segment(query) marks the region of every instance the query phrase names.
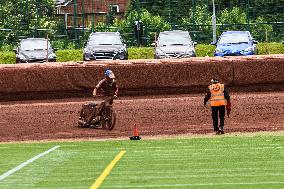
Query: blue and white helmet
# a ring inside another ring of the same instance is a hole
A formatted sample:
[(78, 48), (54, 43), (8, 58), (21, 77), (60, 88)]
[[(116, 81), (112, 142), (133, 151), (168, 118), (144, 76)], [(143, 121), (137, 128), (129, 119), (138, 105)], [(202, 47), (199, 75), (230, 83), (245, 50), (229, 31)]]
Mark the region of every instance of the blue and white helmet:
[(105, 77), (107, 77), (111, 79), (114, 79), (115, 77), (114, 73), (109, 69), (108, 68), (105, 72)]

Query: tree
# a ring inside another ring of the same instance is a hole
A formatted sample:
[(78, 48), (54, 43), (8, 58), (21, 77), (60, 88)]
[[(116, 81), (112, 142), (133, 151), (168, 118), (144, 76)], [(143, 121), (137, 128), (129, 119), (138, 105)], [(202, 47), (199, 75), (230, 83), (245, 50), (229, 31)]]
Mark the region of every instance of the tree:
[[(15, 42), (16, 36), (37, 37), (45, 37), (45, 34), (49, 33), (52, 34), (53, 32), (52, 30), (57, 26), (56, 22), (52, 16), (55, 10), (55, 5), (53, 0), (2, 0), (0, 7), (0, 29), (10, 29), (9, 32), (3, 33), (3, 31), (0, 35), (0, 40), (9, 43)], [(47, 29), (45, 31), (37, 29)]]
[(128, 40), (129, 43), (131, 40), (133, 45), (135, 43), (133, 39), (134, 35), (133, 33), (134, 29), (134, 23), (139, 19), (143, 24), (143, 28), (144, 34), (143, 38), (148, 41), (146, 43), (149, 45), (154, 39), (155, 33), (161, 31), (168, 30), (171, 28), (170, 24), (166, 22), (163, 18), (159, 16), (155, 16), (150, 13), (145, 9), (141, 9), (140, 13), (134, 9), (132, 9), (127, 12), (124, 20), (117, 20), (116, 18), (114, 25), (116, 27), (121, 28), (121, 33), (127, 34), (127, 36), (123, 36)]

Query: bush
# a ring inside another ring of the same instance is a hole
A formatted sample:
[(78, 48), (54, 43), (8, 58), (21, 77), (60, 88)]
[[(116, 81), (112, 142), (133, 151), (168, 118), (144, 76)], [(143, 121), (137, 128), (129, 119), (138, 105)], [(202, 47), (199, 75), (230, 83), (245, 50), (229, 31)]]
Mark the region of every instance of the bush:
[(0, 52), (0, 64), (15, 64), (16, 62), (15, 53), (13, 52)]
[(216, 47), (214, 45), (198, 44), (195, 48), (196, 52), (196, 56), (198, 57), (202, 57), (209, 56), (211, 57), (215, 55), (213, 53)]
[(135, 47), (130, 47), (132, 48), (128, 48), (128, 59), (154, 59), (154, 48), (152, 47), (139, 47), (141, 48)]
[(278, 43), (259, 43), (257, 46), (258, 50), (258, 54), (260, 55), (271, 54), (284, 54), (284, 44)]
[(69, 62), (73, 61), (77, 62), (78, 61), (83, 61), (83, 51), (79, 49), (80, 50), (76, 50), (72, 49), (74, 50), (60, 50), (56, 51), (57, 58), (57, 62)]

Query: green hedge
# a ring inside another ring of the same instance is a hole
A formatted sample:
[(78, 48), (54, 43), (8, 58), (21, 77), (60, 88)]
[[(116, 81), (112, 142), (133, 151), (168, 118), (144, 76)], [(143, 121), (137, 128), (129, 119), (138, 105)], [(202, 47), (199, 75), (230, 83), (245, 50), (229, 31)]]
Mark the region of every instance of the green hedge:
[(284, 44), (278, 43), (259, 43), (257, 46), (258, 50), (258, 54), (260, 55), (271, 54), (284, 54)]
[(13, 52), (0, 52), (0, 64), (15, 64), (16, 60), (15, 53)]
[(211, 57), (215, 55), (213, 53), (216, 47), (216, 46), (213, 45), (199, 44), (198, 45), (197, 44), (195, 48), (196, 52), (196, 56), (198, 57), (202, 57), (209, 56)]
[(83, 52), (84, 51), (76, 49), (78, 50), (60, 50), (56, 51), (57, 58), (57, 62), (72, 62), (83, 61)]
[(154, 48), (152, 47), (141, 47), (139, 48), (135, 47), (131, 47), (129, 48), (128, 49), (128, 59), (154, 59)]
[[(153, 59), (154, 57), (154, 48), (152, 47), (132, 47), (128, 48), (128, 58), (131, 59)], [(73, 62), (82, 61), (83, 59), (83, 54), (82, 50), (72, 50), (67, 49), (69, 50), (60, 50), (56, 51), (57, 59), (58, 62)], [(259, 43), (258, 46), (258, 54), (262, 55), (269, 54), (284, 54), (284, 44), (278, 43)], [(196, 53), (197, 57), (213, 56), (213, 52), (216, 46), (203, 44), (199, 44), (195, 47), (196, 49)], [(14, 64), (15, 62), (15, 53), (13, 52), (0, 52), (0, 64)]]

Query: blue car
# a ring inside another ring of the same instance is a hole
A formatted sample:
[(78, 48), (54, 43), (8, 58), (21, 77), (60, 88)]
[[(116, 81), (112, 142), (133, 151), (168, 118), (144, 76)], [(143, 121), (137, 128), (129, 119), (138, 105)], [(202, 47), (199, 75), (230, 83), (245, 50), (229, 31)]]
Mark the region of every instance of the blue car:
[(222, 33), (217, 43), (217, 44), (210, 43), (217, 46), (214, 52), (214, 56), (222, 56), (220, 57), (227, 56), (242, 56), (253, 55), (257, 54), (257, 49), (256, 45), (258, 42), (254, 40), (253, 39), (249, 31), (227, 31)]

